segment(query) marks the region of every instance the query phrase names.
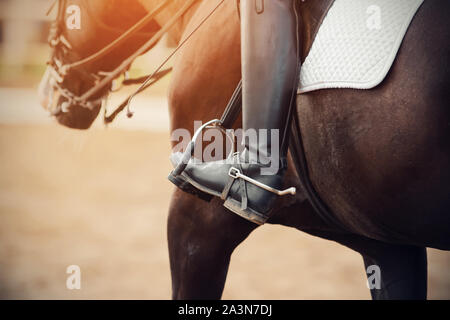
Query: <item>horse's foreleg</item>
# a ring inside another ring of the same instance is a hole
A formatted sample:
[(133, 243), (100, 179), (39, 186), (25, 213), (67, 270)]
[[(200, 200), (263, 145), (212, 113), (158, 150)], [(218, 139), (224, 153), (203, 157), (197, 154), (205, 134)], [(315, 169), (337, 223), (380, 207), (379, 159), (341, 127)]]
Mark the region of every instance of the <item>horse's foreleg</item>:
[(234, 250), (257, 226), (227, 211), (220, 202), (214, 200), (209, 203), (200, 200), (192, 196), (176, 190), (172, 198), (168, 222), (168, 239), (172, 280), (173, 299), (219, 299), (223, 291), (231, 255)]
[(370, 255), (363, 255), (366, 270), (370, 270), (368, 277), (373, 276), (374, 269), (368, 266), (379, 266), (381, 284), (379, 288), (376, 288), (375, 283), (369, 280), (369, 285), (372, 284), (371, 295), (374, 300), (387, 299), (398, 299), (407, 300), (418, 299), (422, 300), (427, 298), (427, 259), (426, 248), (409, 246), (398, 246), (394, 245), (390, 246), (385, 245), (382, 249), (370, 253)]

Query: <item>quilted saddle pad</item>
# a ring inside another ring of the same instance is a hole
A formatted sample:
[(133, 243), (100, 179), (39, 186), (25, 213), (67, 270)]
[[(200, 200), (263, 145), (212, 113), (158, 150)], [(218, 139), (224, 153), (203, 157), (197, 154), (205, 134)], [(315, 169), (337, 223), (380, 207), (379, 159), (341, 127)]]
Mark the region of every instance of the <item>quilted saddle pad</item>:
[(300, 76), (299, 94), (321, 89), (338, 88), (370, 89), (381, 83), (388, 73), (393, 63), (410, 24), (424, 0), (335, 0), (323, 21), (308, 55), (301, 69)]

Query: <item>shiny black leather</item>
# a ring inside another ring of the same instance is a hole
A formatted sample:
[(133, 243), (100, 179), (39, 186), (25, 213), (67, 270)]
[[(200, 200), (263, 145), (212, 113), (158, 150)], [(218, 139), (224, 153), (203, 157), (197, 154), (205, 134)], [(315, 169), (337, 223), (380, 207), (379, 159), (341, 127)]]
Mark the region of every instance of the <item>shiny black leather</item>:
[[(295, 104), (299, 73), (299, 56), (298, 19), (295, 0), (241, 0), (242, 80), (243, 114), (243, 131), (251, 129), (257, 130), (266, 129), (268, 137), (262, 139), (260, 135), (257, 143), (253, 144), (244, 141), (244, 152), (240, 155), (235, 155), (233, 163), (218, 161), (198, 164), (190, 161), (180, 176), (203, 193), (221, 197), (226, 201), (225, 206), (236, 213), (257, 223), (264, 223), (269, 217), (276, 195), (242, 179), (231, 179), (228, 170), (233, 166), (246, 175), (273, 188), (281, 189), (285, 168), (284, 164), (287, 152), (287, 130), (292, 109)], [(274, 164), (267, 162), (271, 155), (272, 148), (277, 148), (280, 156), (280, 169), (269, 176), (262, 174), (261, 169)], [(279, 135), (276, 146), (272, 145), (271, 130), (275, 130)], [(182, 154), (176, 154), (171, 158), (175, 165), (181, 160)], [(258, 160), (252, 163), (247, 162), (248, 157)], [(223, 190), (232, 183), (229, 192)], [(230, 201), (234, 205), (230, 209)]]
[[(280, 138), (279, 143), (285, 154), (287, 150), (287, 138), (286, 129), (291, 112), (290, 110), (295, 101), (299, 73), (297, 17), (295, 0), (264, 0), (264, 11), (258, 15), (255, 0), (241, 0), (241, 31), (243, 98), (243, 124), (244, 130), (251, 129), (278, 129)], [(259, 150), (270, 150), (270, 137), (266, 139), (260, 139), (258, 145), (246, 145), (251, 154)]]
[[(182, 175), (185, 179), (199, 187), (202, 191), (216, 196), (221, 197), (224, 190), (227, 184), (232, 180), (232, 187), (222, 200), (225, 200), (230, 197), (240, 203), (242, 210), (250, 208), (263, 216), (267, 219), (276, 196), (272, 193), (243, 180), (239, 179), (233, 180), (228, 174), (231, 167), (237, 168), (244, 174), (271, 187), (278, 189), (282, 187), (284, 169), (280, 169), (277, 175), (262, 175), (261, 170), (264, 166), (260, 164), (254, 164), (242, 163), (242, 156), (235, 154), (233, 161), (222, 161), (206, 162), (198, 164), (188, 164)], [(246, 204), (242, 204), (243, 197), (247, 197)]]

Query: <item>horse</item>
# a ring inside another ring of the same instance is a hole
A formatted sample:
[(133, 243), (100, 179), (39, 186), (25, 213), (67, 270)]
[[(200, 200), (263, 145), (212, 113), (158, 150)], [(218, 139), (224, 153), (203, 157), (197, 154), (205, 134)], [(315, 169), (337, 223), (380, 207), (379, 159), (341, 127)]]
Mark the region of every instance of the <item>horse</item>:
[[(288, 175), (284, 184), (297, 186), (296, 197), (280, 198), (275, 213), (268, 223), (291, 227), (321, 238), (337, 242), (361, 254), (365, 267), (376, 265), (381, 269), (381, 288), (370, 290), (373, 299), (427, 299), (427, 266), (426, 247), (450, 250), (450, 146), (448, 136), (450, 117), (447, 105), (449, 88), (449, 30), (442, 28), (450, 11), (450, 4), (444, 0), (424, 1), (410, 26), (392, 68), (382, 84), (371, 90), (329, 89), (299, 95), (293, 121)], [(224, 1), (219, 9), (205, 22), (205, 18), (222, 0), (199, 1), (189, 12), (175, 33), (179, 41), (193, 35), (177, 53), (168, 95), (171, 131), (182, 127), (193, 133), (193, 120), (207, 121), (220, 116), (241, 77), (240, 61), (239, 12), (235, 0)], [(206, 203), (195, 196), (176, 189), (171, 197), (167, 227), (173, 299), (219, 299), (222, 294), (232, 253), (258, 226), (227, 211), (218, 198)], [(302, 62), (310, 48), (326, 7), (333, 1), (299, 2), (300, 23), (299, 30), (302, 40)], [(304, 155), (311, 184), (338, 224), (331, 223), (318, 214), (311, 202), (304, 182), (300, 181), (297, 169), (300, 152)], [(158, 4), (159, 0), (139, 0), (149, 12)], [(238, 119), (234, 128), (241, 126)]]

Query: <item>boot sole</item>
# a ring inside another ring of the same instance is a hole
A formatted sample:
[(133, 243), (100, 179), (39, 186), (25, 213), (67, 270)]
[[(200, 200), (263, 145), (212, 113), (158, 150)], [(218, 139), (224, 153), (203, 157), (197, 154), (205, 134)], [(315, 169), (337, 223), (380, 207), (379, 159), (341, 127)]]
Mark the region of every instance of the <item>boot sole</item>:
[[(168, 178), (170, 181), (182, 190), (188, 193), (195, 195), (201, 199), (209, 202), (214, 196), (220, 198), (221, 194), (215, 191), (200, 185), (183, 174), (176, 176), (171, 173)], [(245, 219), (256, 224), (261, 225), (267, 221), (269, 217), (254, 210), (248, 207), (245, 209), (241, 209), (241, 202), (238, 201), (230, 197), (228, 197), (223, 204), (225, 208)]]
[(228, 197), (226, 201), (224, 203), (224, 207), (236, 214), (256, 224), (261, 225), (265, 224), (269, 217), (266, 216), (248, 207), (246, 209), (242, 209), (241, 207), (241, 203), (230, 197)]
[(176, 176), (171, 173), (170, 173), (168, 177), (168, 180), (183, 191), (190, 194), (197, 196), (199, 198), (204, 201), (209, 202), (212, 200), (213, 196), (202, 191), (196, 188), (191, 184), (183, 177), (180, 175)]

